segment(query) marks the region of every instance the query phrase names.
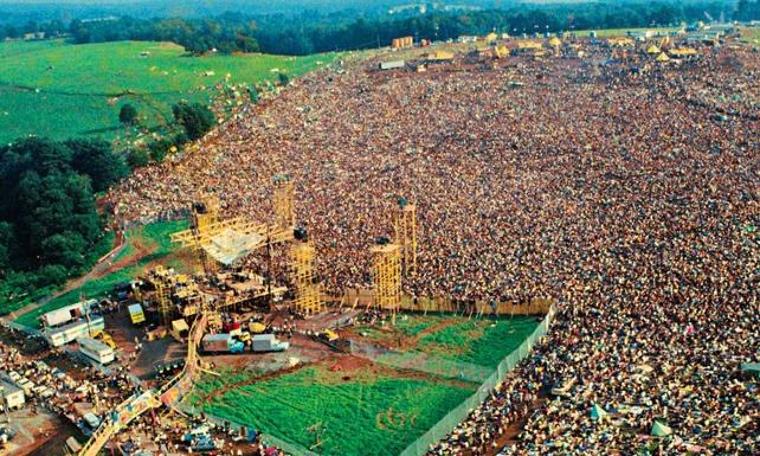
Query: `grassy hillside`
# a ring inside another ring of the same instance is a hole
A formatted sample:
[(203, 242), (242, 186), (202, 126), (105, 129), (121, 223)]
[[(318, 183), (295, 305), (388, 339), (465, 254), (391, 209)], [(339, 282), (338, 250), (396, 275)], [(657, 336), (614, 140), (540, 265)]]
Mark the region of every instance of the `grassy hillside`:
[(226, 84), (248, 84), (277, 79), (277, 71), (282, 71), (293, 77), (331, 62), (338, 54), (325, 54), (302, 57), (277, 56), (258, 54), (193, 57), (187, 55), (181, 47), (170, 43), (144, 42), (124, 42), (81, 45), (70, 45), (61, 41), (0, 43), (0, 142), (31, 134), (59, 139), (82, 135), (96, 135), (112, 138), (122, 133), (118, 118), (119, 108), (126, 102), (136, 105), (145, 125), (152, 127), (171, 117), (171, 105), (180, 100), (208, 101)]
[(187, 221), (170, 221), (168, 222), (159, 222), (131, 229), (126, 236), (126, 244), (122, 251), (109, 261), (112, 267), (90, 278), (80, 285), (54, 297), (44, 304), (18, 317), (16, 321), (21, 324), (35, 328), (39, 325), (38, 318), (43, 314), (61, 307), (78, 302), (83, 296), (89, 298), (101, 298), (110, 293), (117, 284), (130, 281), (138, 276), (148, 267), (160, 264), (180, 269), (186, 266), (181, 260), (171, 255), (175, 250), (169, 239), (170, 234), (188, 227)]

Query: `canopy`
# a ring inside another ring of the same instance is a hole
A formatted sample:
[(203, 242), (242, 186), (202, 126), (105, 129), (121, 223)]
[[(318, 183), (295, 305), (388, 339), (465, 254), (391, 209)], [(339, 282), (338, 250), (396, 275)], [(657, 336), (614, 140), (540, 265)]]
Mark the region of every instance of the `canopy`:
[(226, 265), (230, 265), (239, 258), (246, 255), (264, 244), (265, 238), (259, 234), (255, 233), (247, 234), (235, 231), (231, 229), (226, 229), (225, 231), (211, 238), (209, 243), (203, 245), (203, 249), (212, 257), (219, 262)]
[(187, 322), (183, 319), (180, 319), (172, 321), (172, 330), (178, 333), (184, 331), (188, 331), (189, 329)]
[(742, 372), (753, 373), (759, 377), (760, 377), (760, 363), (742, 363), (741, 368)]
[(664, 437), (672, 434), (672, 429), (668, 426), (660, 422), (655, 420), (652, 427), (651, 435), (658, 437)]
[(678, 48), (670, 50), (671, 55), (678, 56), (690, 56), (697, 55), (698, 53), (695, 49), (686, 47), (682, 47), (684, 48)]
[(666, 62), (670, 60), (670, 58), (664, 53), (660, 53), (658, 57), (656, 59), (657, 62)]
[(600, 420), (604, 419), (607, 415), (608, 414), (602, 407), (597, 404), (594, 404), (591, 409), (591, 411), (590, 415), (593, 420)]

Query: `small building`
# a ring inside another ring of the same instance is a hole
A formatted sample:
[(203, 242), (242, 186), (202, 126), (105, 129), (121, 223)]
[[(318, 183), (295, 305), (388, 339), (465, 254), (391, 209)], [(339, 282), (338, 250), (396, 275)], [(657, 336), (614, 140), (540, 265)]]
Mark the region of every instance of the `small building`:
[(454, 53), (449, 51), (440, 50), (436, 50), (435, 52), (430, 53), (426, 55), (426, 60), (433, 62), (451, 62), (454, 58)]
[(23, 408), (25, 401), (25, 395), (23, 390), (10, 381), (3, 378), (4, 379), (0, 379), (0, 393), (2, 396), (4, 406), (9, 410), (15, 410)]

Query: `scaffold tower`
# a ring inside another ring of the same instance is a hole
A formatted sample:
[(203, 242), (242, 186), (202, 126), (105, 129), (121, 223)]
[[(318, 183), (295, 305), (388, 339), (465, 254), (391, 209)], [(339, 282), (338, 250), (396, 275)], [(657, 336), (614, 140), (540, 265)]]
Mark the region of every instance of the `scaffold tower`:
[(371, 247), (371, 252), (373, 261), (372, 270), (373, 293), (375, 306), (385, 310), (391, 310), (394, 314), (399, 310), (401, 299), (401, 249), (400, 245), (391, 243), (382, 243)]
[(324, 306), (321, 300), (319, 284), (315, 283), (314, 266), (315, 249), (313, 243), (305, 240), (296, 240), (291, 248), (291, 256), (293, 280), (295, 296), (294, 305), (297, 312), (303, 315), (313, 315), (324, 310)]
[(402, 197), (398, 201), (398, 206), (393, 215), (393, 222), (396, 242), (400, 245), (401, 251), (402, 273), (407, 276), (416, 272), (417, 264), (417, 245), (418, 247), (417, 233), (416, 206)]
[(153, 282), (155, 289), (155, 295), (160, 316), (164, 325), (168, 327), (171, 321), (171, 306), (166, 285), (159, 278)]
[(295, 225), (294, 187), (294, 183), (287, 174), (278, 174), (273, 177), (274, 192), (273, 199), (273, 204), (275, 219), (275, 226), (284, 229), (292, 229)]

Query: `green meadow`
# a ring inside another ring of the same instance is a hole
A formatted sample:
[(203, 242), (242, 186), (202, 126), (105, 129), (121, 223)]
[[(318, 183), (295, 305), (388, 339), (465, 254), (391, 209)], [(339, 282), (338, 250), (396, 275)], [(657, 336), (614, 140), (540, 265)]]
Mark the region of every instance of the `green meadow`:
[(5, 42), (0, 44), (0, 143), (28, 135), (46, 136), (57, 139), (88, 135), (113, 139), (125, 133), (117, 117), (122, 104), (131, 103), (137, 107), (143, 125), (150, 128), (159, 126), (171, 118), (171, 105), (181, 100), (207, 102), (238, 84), (249, 85), (277, 81), (279, 71), (293, 78), (332, 62), (338, 54), (334, 53), (297, 57), (257, 54), (190, 56), (177, 44), (156, 42), (121, 42), (73, 45), (58, 40), (38, 42)]

